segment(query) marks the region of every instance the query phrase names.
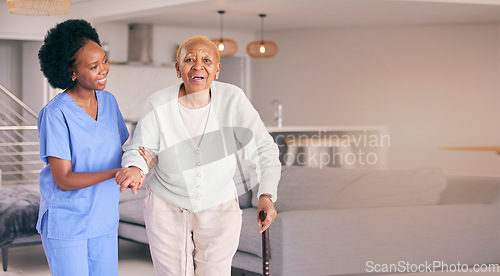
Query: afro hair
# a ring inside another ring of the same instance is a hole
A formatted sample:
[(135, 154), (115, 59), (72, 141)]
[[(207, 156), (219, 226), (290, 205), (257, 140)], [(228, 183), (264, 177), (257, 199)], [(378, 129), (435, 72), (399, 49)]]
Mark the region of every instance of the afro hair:
[(73, 86), (72, 75), (71, 69), (74, 62), (74, 56), (78, 50), (82, 48), (90, 39), (100, 45), (100, 41), (97, 31), (93, 28), (89, 22), (79, 19), (71, 19), (58, 24), (53, 28), (49, 30), (39, 51), (38, 56), (40, 63), (41, 70), (51, 86), (55, 88), (66, 89)]

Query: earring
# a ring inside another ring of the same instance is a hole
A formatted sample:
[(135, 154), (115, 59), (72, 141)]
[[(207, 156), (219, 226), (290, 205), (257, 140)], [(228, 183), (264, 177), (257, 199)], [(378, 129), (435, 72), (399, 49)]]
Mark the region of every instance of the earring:
[(74, 82), (76, 80), (76, 76), (72, 76), (72, 81)]

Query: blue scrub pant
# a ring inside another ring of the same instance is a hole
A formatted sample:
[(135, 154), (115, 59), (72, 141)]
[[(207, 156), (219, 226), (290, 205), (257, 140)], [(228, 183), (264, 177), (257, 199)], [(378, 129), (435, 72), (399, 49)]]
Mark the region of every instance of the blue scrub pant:
[(118, 276), (118, 242), (117, 233), (99, 236), (94, 238), (81, 240), (63, 240), (47, 238), (45, 229), (43, 229), (41, 234), (43, 246), (48, 262), (50, 270), (53, 276)]

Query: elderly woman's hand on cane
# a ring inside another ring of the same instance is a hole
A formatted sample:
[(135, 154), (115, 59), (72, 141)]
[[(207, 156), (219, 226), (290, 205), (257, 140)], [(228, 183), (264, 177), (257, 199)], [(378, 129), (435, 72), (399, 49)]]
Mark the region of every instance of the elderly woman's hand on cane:
[[(262, 233), (269, 228), (269, 227), (275, 219), (277, 215), (277, 213), (274, 207), (273, 198), (272, 200), (272, 195), (268, 194), (262, 194), (259, 199), (259, 201), (257, 213), (257, 218), (259, 227), (261, 227), (260, 232), (261, 233)], [(265, 211), (267, 215), (264, 221), (261, 221), (259, 217), (259, 213), (263, 210)]]

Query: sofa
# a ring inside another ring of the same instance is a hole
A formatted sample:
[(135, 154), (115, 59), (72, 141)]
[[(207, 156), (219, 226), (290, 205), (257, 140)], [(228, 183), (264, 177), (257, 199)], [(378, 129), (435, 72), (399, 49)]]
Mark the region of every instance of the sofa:
[[(435, 261), (441, 265), (500, 264), (500, 177), (446, 176), (439, 168), (427, 168), (407, 170), (395, 170), (320, 168), (285, 166), (282, 170), (276, 205), (278, 215), (270, 230), (270, 271), (272, 275), (334, 275), (373, 272), (414, 272), (416, 266)], [(235, 269), (258, 273), (262, 272), (261, 237), (256, 221), (256, 192), (259, 186), (254, 182), (256, 177), (251, 166), (244, 166), (235, 175), (243, 218), (240, 243), (232, 264)], [(120, 202), (120, 214), (119, 237), (125, 239), (147, 244), (147, 239), (142, 212), (130, 212), (130, 210), (141, 210), (145, 190), (136, 196), (124, 193)], [(381, 271), (392, 264), (398, 271)]]
[(38, 211), (40, 199), (40, 194), (38, 190), (38, 185), (32, 184), (21, 184), (19, 185), (11, 185), (0, 187), (0, 246), (1, 250), (3, 271), (7, 271), (8, 263), (8, 254), (9, 248), (23, 246), (33, 245), (41, 243), (41, 237), (37, 233), (35, 228), (38, 215)]

